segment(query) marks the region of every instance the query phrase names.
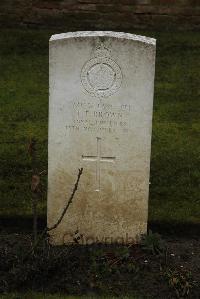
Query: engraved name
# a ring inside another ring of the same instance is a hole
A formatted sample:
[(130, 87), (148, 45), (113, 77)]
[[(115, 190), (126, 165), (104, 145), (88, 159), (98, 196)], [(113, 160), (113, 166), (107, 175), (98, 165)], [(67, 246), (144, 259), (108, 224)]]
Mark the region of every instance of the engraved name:
[(87, 131), (98, 132), (100, 131), (105, 132), (112, 133), (116, 132), (125, 133), (129, 132), (129, 123), (130, 117), (131, 105), (127, 104), (123, 104), (118, 106), (110, 104), (95, 103), (84, 101), (71, 101), (72, 108), (72, 121), (66, 124), (66, 129), (73, 131)]

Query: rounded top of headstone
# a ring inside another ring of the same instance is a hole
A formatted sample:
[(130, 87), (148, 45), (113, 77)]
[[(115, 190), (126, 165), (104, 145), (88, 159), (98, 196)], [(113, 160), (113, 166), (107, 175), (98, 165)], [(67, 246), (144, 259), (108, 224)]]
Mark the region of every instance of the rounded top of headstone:
[(74, 32), (70, 32), (52, 35), (50, 39), (50, 42), (53, 41), (66, 39), (84, 37), (108, 37), (121, 39), (132, 40), (137, 41), (155, 46), (156, 44), (156, 39), (139, 35), (135, 35), (135, 34), (121, 32), (105, 31), (78, 31)]

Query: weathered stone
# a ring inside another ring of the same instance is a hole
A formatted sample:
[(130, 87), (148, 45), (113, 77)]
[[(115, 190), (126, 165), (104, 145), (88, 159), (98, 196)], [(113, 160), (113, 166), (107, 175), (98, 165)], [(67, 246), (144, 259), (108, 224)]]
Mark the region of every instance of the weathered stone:
[(151, 132), (154, 80), (155, 40), (150, 38), (125, 33), (103, 32), (76, 32), (56, 35), (50, 39), (50, 95), (49, 118), (49, 163), (48, 186), (48, 226), (50, 227), (56, 223), (60, 216), (72, 191), (79, 167), (84, 169), (77, 193), (67, 213), (57, 228), (51, 232), (51, 239), (53, 244), (69, 243), (78, 238), (80, 243), (101, 242), (105, 243), (116, 242), (137, 242), (142, 234), (146, 232), (147, 225)]

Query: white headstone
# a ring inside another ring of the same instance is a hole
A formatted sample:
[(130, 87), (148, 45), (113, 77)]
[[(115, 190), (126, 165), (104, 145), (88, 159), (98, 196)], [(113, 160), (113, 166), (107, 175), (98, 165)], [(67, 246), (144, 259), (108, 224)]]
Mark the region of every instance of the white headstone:
[(154, 85), (155, 53), (155, 39), (126, 33), (108, 32), (83, 32), (85, 31), (53, 35), (50, 40), (50, 92), (49, 115), (49, 145), (48, 202), (48, 227), (54, 225), (59, 218), (73, 189), (79, 168), (83, 167), (83, 172), (77, 192), (63, 220), (56, 229), (51, 232), (51, 240), (53, 244), (70, 243), (78, 239), (80, 243), (85, 244), (97, 242), (107, 243), (118, 242), (123, 243), (138, 242), (140, 236), (146, 232), (148, 213), (148, 199), (151, 141), (152, 113)]

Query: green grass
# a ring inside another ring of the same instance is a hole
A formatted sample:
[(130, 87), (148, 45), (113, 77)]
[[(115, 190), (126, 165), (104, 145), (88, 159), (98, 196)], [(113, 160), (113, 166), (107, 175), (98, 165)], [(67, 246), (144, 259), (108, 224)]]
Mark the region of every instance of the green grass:
[(200, 35), (197, 33), (185, 33), (164, 34), (158, 35), (155, 93), (154, 117), (153, 126), (152, 149), (151, 174), (150, 203), (150, 219), (154, 221), (164, 221), (182, 223), (200, 223), (200, 201), (199, 192), (200, 146), (199, 142), (200, 124), (199, 119), (200, 107), (199, 102), (200, 88), (200, 77), (198, 76), (200, 65), (199, 55)]
[[(146, 32), (141, 33), (150, 36), (157, 37), (157, 48), (156, 71), (153, 127), (149, 216), (150, 221), (182, 223), (190, 223), (195, 224), (200, 223), (199, 171), (200, 167), (200, 150), (199, 135), (200, 129), (199, 114), (200, 78), (199, 74), (200, 64), (199, 54), (200, 42), (200, 36), (198, 32)], [(27, 30), (2, 30), (0, 37), (0, 67), (1, 71), (0, 80), (0, 123), (1, 127), (0, 136), (1, 177), (0, 182), (0, 214), (6, 216), (23, 215), (27, 216), (31, 214), (30, 192), (31, 162), (27, 152), (27, 144), (31, 137), (37, 138), (38, 159), (38, 169), (42, 170), (47, 169), (47, 140), (48, 118), (48, 39), (53, 32), (45, 30)], [(46, 181), (44, 177), (43, 181), (44, 187), (43, 198), (40, 204), (40, 215), (46, 215)]]

